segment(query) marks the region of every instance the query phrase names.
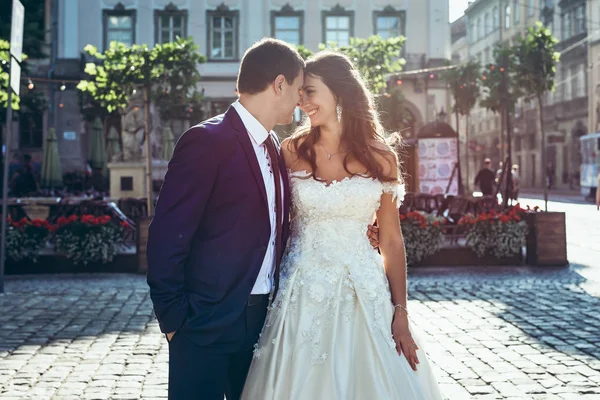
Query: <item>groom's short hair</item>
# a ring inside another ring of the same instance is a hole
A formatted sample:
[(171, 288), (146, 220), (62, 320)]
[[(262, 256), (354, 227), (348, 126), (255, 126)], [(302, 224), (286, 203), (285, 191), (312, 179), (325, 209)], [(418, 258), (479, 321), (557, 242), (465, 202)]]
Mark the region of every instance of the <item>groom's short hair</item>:
[(281, 40), (270, 38), (266, 38), (257, 42), (245, 52), (240, 65), (237, 82), (237, 89), (239, 93), (255, 94), (264, 91), (275, 79), (279, 75), (283, 75), (290, 85), (294, 80), (305, 67), (304, 60), (293, 46)]

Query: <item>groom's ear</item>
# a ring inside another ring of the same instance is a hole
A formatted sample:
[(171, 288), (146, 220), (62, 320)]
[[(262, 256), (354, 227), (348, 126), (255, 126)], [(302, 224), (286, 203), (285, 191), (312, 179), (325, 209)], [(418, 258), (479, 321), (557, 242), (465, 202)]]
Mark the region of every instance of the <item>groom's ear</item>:
[(274, 88), (276, 94), (281, 94), (283, 91), (283, 85), (285, 81), (286, 81), (285, 76), (280, 74), (280, 75), (277, 76), (273, 82), (273, 90)]

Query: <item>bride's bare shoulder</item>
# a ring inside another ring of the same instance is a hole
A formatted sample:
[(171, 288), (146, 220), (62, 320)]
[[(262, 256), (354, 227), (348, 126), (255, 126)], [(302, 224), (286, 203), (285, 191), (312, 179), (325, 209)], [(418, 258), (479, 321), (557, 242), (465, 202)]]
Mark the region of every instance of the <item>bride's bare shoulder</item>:
[(294, 137), (287, 137), (281, 144), (281, 151), (285, 161), (287, 168), (293, 170), (297, 170), (303, 165), (303, 161), (298, 154), (297, 148), (306, 140), (306, 137), (292, 138)]

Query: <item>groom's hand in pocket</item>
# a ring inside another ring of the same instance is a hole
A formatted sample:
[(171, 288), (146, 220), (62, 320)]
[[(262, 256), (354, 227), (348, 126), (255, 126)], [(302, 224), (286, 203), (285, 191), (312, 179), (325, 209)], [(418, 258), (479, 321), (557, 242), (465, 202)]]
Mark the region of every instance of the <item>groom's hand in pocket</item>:
[(175, 330), (174, 332), (168, 333), (166, 335), (168, 341), (170, 342), (175, 334), (176, 332)]
[(374, 249), (378, 249), (379, 247), (379, 230), (378, 226), (368, 225), (367, 235), (371, 244)]

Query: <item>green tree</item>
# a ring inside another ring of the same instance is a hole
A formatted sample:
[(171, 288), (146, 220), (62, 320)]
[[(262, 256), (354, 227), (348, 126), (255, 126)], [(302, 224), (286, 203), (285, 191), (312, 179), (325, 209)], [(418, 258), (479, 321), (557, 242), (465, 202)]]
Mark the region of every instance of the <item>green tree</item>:
[[(79, 82), (78, 89), (87, 94), (101, 107), (106, 109), (108, 113), (121, 112), (127, 107), (130, 97), (138, 90), (142, 90), (144, 95), (146, 159), (146, 181), (148, 209), (151, 216), (152, 213), (151, 150), (149, 139), (149, 108), (152, 101), (172, 112), (178, 107), (184, 107), (198, 102), (198, 93), (194, 90), (200, 78), (198, 64), (205, 62), (205, 57), (197, 52), (197, 48), (192, 39), (177, 38), (173, 43), (157, 44), (153, 49), (145, 45), (135, 45), (128, 47), (122, 43), (112, 42), (104, 53), (99, 52), (94, 46), (89, 45), (85, 47), (86, 53), (98, 60), (98, 64), (89, 62), (84, 70), (91, 78)], [(176, 116), (162, 112), (162, 116), (169, 119)]]
[[(543, 122), (544, 105), (542, 100), (546, 92), (555, 90), (555, 82), (556, 64), (559, 60), (560, 54), (555, 51), (555, 46), (558, 41), (551, 33), (549, 29), (543, 26), (539, 21), (534, 27), (529, 27), (526, 36), (518, 41), (516, 48), (517, 59), (519, 60), (518, 69), (519, 84), (523, 89), (527, 95), (534, 97), (537, 101), (539, 109), (539, 120), (541, 132), (541, 171), (546, 171), (546, 163), (545, 134)], [(545, 211), (547, 211), (548, 193), (548, 185), (545, 181), (544, 188)]]
[(508, 200), (512, 186), (512, 177), (510, 171), (510, 167), (512, 163), (512, 117), (514, 116), (515, 106), (524, 93), (519, 83), (519, 79), (518, 60), (516, 56), (516, 48), (500, 44), (494, 50), (494, 58), (495, 62), (486, 66), (482, 78), (482, 85), (484, 89), (484, 98), (480, 103), (481, 106), (501, 116), (500, 142), (502, 150), (501, 155), (504, 151), (504, 131), (506, 130), (507, 159), (504, 163), (506, 178), (505, 191), (503, 194), (504, 205), (508, 204)]
[[(10, 45), (8, 41), (0, 39), (0, 121), (2, 125), (5, 123), (8, 98), (8, 90), (10, 90), (9, 74), (10, 64)], [(12, 110), (19, 110), (20, 97), (13, 94), (12, 99)], [(27, 57), (23, 54), (23, 60)]]
[(333, 43), (326, 45), (322, 44), (318, 47), (322, 50), (328, 48), (334, 51), (338, 51), (347, 55), (353, 62), (367, 83), (371, 91), (376, 94), (381, 93), (386, 87), (386, 77), (391, 74), (401, 71), (405, 61), (401, 56), (401, 51), (406, 39), (401, 36), (384, 39), (377, 35), (374, 35), (368, 38), (350, 38), (350, 42), (348, 46), (343, 46), (339, 47)]
[[(483, 91), (483, 98), (480, 102), (481, 106), (495, 113), (499, 114), (504, 113), (505, 107), (512, 116), (515, 110), (515, 105), (520, 97), (522, 97), (523, 92), (518, 83), (517, 77), (518, 71), (517, 69), (518, 61), (515, 54), (515, 48), (501, 44), (495, 47), (493, 54), (494, 58), (494, 62), (486, 65), (482, 73), (481, 80), (481, 84)], [(508, 75), (507, 90), (505, 90), (504, 84), (505, 70)], [(506, 97), (506, 92), (508, 92), (508, 100)]]
[[(468, 184), (470, 183), (469, 178), (468, 159), (469, 121), (471, 111), (476, 104), (481, 92), (480, 84), (481, 80), (481, 68), (478, 62), (469, 61), (468, 63), (448, 70), (443, 74), (443, 78), (448, 84), (454, 100), (453, 110), (455, 114), (457, 132), (461, 131), (459, 123), (461, 115), (466, 117), (465, 137), (467, 142), (466, 151), (467, 166), (466, 171), (466, 179)], [(464, 188), (462, 180), (462, 169), (460, 163), (460, 143), (457, 148), (459, 164), (458, 172), (459, 182), (459, 193), (464, 193)]]
[(298, 45), (296, 48), (299, 53), (304, 60), (308, 59), (308, 58), (314, 54), (314, 53), (303, 45)]

